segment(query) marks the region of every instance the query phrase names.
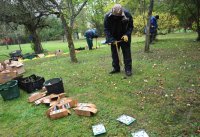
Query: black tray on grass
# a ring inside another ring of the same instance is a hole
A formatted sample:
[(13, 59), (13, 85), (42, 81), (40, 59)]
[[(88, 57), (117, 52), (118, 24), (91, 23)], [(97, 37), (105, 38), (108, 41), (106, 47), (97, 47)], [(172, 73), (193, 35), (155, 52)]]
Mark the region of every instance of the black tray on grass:
[(19, 83), (19, 87), (28, 93), (31, 93), (37, 90), (38, 90), (42, 89), (43, 85), (43, 84), (45, 81), (45, 79), (43, 77), (37, 76), (34, 74), (33, 75), (26, 77), (25, 78), (21, 77), (16, 78), (16, 81), (17, 79)]

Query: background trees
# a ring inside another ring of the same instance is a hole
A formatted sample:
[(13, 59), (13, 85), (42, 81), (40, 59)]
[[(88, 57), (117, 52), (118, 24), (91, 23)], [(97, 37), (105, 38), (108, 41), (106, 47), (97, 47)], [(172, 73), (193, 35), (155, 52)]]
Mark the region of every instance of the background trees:
[(72, 62), (76, 62), (78, 61), (76, 57), (74, 45), (72, 37), (73, 31), (75, 20), (75, 19), (81, 11), (86, 4), (87, 2), (87, 0), (84, 1), (80, 0), (68, 0), (64, 1), (64, 0), (59, 2), (55, 0), (49, 0), (53, 6), (52, 5), (53, 9), (51, 10), (55, 10), (57, 11), (62, 23), (67, 40), (70, 53), (71, 60)]
[[(133, 16), (134, 20), (134, 33), (139, 36), (142, 36), (144, 33), (144, 29), (147, 23), (147, 14), (150, 0), (106, 0), (108, 1), (100, 0), (59, 0), (61, 1), (53, 0), (0, 0), (0, 20), (1, 22), (0, 26), (2, 31), (0, 35), (0, 39), (10, 38), (14, 39), (14, 43), (24, 42), (28, 42), (32, 41), (34, 50), (37, 53), (41, 53), (43, 50), (41, 43), (41, 41), (56, 40), (63, 39), (64, 34), (65, 34), (68, 44), (70, 51), (70, 57), (73, 62), (77, 62), (74, 49), (73, 38), (79, 38), (81, 33), (83, 37), (83, 35), (86, 30), (90, 28), (96, 28), (98, 31), (100, 36), (104, 36), (103, 26), (103, 22), (104, 16), (112, 7), (116, 3), (121, 3), (123, 7), (129, 10)], [(198, 35), (197, 40), (200, 40), (200, 0), (155, 0), (154, 2), (153, 15), (159, 14), (160, 18), (158, 21), (159, 27), (160, 29), (158, 33), (166, 34), (182, 29), (186, 30), (189, 29), (196, 31)], [(17, 24), (15, 25), (21, 27), (15, 27), (11, 29), (9, 26), (10, 23)]]
[(196, 24), (196, 31), (198, 35), (196, 40), (199, 41), (200, 41), (200, 1), (198, 0), (185, 0), (181, 1), (179, 0), (179, 4), (181, 2), (183, 2), (183, 7), (184, 5), (183, 9), (187, 10), (186, 11), (185, 13), (189, 13), (187, 15), (189, 14), (189, 17), (195, 22), (192, 22)]
[(1, 0), (0, 7), (0, 21), (2, 21), (6, 23), (8, 23), (12, 22), (20, 25), (24, 25), (25, 27), (28, 31), (30, 33), (29, 38), (33, 43), (34, 45), (34, 49), (35, 53), (39, 53), (43, 52), (43, 48), (42, 47), (40, 38), (38, 35), (37, 29), (45, 27), (47, 25), (45, 21), (45, 16), (49, 15), (49, 12), (48, 12), (41, 10), (43, 5), (43, 1), (37, 0), (33, 1), (29, 0), (22, 1), (24, 0)]
[(48, 25), (47, 27), (40, 29), (39, 30), (39, 35), (42, 41), (58, 40), (63, 38), (62, 37), (64, 34), (64, 32), (61, 21), (55, 16), (53, 15), (51, 16), (50, 16), (46, 18), (46, 22)]
[(172, 15), (176, 15), (180, 22), (179, 23), (179, 27), (186, 29), (192, 29), (192, 25), (194, 24), (195, 25), (195, 29), (197, 33), (197, 41), (199, 41), (200, 39), (200, 1), (198, 0), (166, 0), (162, 2), (160, 4), (162, 8), (158, 8), (159, 10), (160, 11), (171, 14)]
[(87, 6), (87, 11), (86, 11), (89, 16), (88, 15), (88, 19), (87, 19), (90, 24), (90, 26), (97, 29), (99, 34), (99, 35), (103, 35), (104, 33), (103, 26), (103, 22), (104, 14), (106, 13), (104, 9), (106, 4), (107, 4), (107, 2), (103, 0), (93, 0), (95, 1), (90, 1), (90, 2)]

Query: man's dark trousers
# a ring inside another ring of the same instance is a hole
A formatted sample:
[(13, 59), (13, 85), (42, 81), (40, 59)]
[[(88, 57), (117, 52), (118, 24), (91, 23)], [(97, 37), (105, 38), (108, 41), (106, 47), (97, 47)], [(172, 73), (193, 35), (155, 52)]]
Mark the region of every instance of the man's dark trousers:
[[(132, 64), (131, 51), (131, 47), (129, 43), (123, 42), (119, 42), (118, 44), (118, 48), (122, 48), (118, 51), (120, 52), (120, 50), (122, 50), (124, 62), (125, 67), (125, 71), (132, 71)], [(116, 45), (112, 44), (111, 46), (112, 58), (113, 62), (112, 60), (112, 65), (115, 70), (120, 70), (119, 61), (118, 55), (116, 47)]]
[(86, 38), (89, 49), (90, 50), (92, 50), (93, 45), (93, 41), (92, 38)]

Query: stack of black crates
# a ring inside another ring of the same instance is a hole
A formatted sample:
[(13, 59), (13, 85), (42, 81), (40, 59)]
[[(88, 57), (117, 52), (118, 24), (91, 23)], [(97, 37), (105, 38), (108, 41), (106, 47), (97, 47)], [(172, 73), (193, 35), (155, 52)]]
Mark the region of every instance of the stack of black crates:
[(33, 75), (26, 77), (22, 78), (24, 77), (19, 77), (17, 78), (19, 87), (28, 93), (31, 93), (38, 90), (42, 89), (43, 85), (43, 84), (45, 81), (44, 77), (36, 76), (38, 75), (33, 74)]

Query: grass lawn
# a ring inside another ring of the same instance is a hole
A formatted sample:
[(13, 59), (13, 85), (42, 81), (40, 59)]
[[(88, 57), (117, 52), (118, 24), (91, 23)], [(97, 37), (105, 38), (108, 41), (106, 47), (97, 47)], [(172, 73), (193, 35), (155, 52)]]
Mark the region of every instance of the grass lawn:
[[(132, 54), (134, 75), (124, 80), (124, 72), (114, 75), (107, 75), (111, 68), (111, 63), (110, 48), (106, 46), (99, 49), (90, 51), (86, 50), (76, 54), (79, 62), (75, 64), (70, 63), (70, 58), (65, 56), (39, 59), (25, 62), (26, 76), (36, 74), (45, 77), (46, 80), (57, 77), (62, 77), (64, 83), (65, 91), (68, 96), (79, 100), (79, 102), (90, 102), (96, 104), (98, 112), (94, 117), (85, 117), (77, 116), (72, 109), (72, 115), (58, 120), (51, 120), (45, 116), (45, 111), (49, 108), (43, 105), (35, 106), (27, 102), (28, 94), (21, 90), (21, 94), (20, 98), (10, 101), (4, 101), (0, 96), (0, 136), (30, 136), (28, 137), (43, 136), (84, 137), (93, 136), (92, 130), (92, 126), (96, 124), (103, 123), (106, 128), (107, 132), (104, 136), (114, 137), (130, 137), (132, 132), (143, 129), (148, 133), (150, 137), (195, 137), (200, 136), (200, 107), (200, 43), (193, 42), (197, 35), (193, 33), (183, 33), (179, 34), (174, 34), (158, 36), (158, 41), (151, 46), (151, 53), (144, 53), (144, 38), (138, 38), (134, 37), (132, 41)], [(129, 126), (119, 123), (116, 119), (123, 113), (136, 118), (136, 122)], [(44, 48), (49, 50), (62, 49), (67, 51), (66, 46), (61, 42), (57, 41), (55, 42), (48, 42), (43, 44)], [(80, 45), (86, 45), (85, 41), (75, 41), (76, 47), (80, 47)], [(4, 47), (0, 47), (0, 54), (10, 53)], [(30, 51), (30, 47), (23, 45), (23, 51)], [(10, 46), (10, 51), (17, 49), (17, 46)]]
[[(63, 52), (68, 52), (69, 50), (68, 45), (66, 41), (64, 43), (61, 39), (60, 41), (52, 41), (42, 42), (43, 49), (45, 49), (51, 52), (52, 52), (59, 49), (65, 51)], [(8, 50), (6, 46), (0, 46), (0, 59), (3, 60), (1, 59), (6, 59), (7, 57), (3, 55), (9, 55), (9, 53), (20, 49), (19, 46), (20, 45), (8, 45), (9, 49)], [(22, 52), (24, 54), (28, 53), (32, 53), (34, 52), (31, 48), (31, 44), (29, 43), (25, 44), (21, 44)], [(75, 48), (84, 47), (87, 45), (85, 39), (83, 39), (75, 41)], [(103, 38), (99, 38), (97, 42), (97, 46), (99, 46), (100, 42), (104, 39)], [(93, 40), (94, 47), (96, 47), (96, 39)]]

